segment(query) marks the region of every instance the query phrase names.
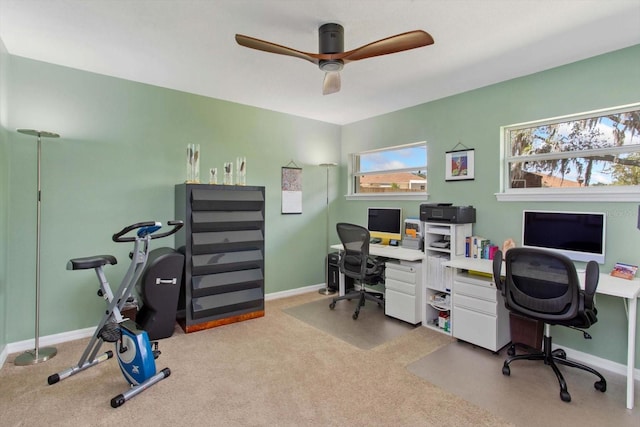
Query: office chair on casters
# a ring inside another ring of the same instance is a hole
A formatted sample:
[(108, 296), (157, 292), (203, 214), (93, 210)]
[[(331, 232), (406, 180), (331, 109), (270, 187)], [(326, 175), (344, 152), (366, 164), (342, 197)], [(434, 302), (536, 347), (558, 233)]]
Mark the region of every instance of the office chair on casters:
[(334, 309), (337, 301), (342, 300), (358, 299), (358, 304), (352, 317), (355, 321), (358, 318), (361, 307), (365, 305), (366, 300), (376, 302), (380, 307), (384, 307), (384, 298), (382, 293), (372, 292), (365, 290), (365, 284), (370, 285), (374, 285), (383, 281), (384, 265), (384, 261), (369, 256), (370, 233), (366, 228), (357, 225), (345, 223), (338, 223), (336, 227), (338, 235), (342, 243), (344, 249), (340, 258), (339, 265), (340, 270), (345, 276), (353, 278), (359, 284), (359, 288), (342, 296), (334, 297), (330, 305), (330, 309)]
[(511, 362), (522, 359), (533, 360), (541, 360), (553, 369), (560, 386), (560, 399), (566, 402), (571, 401), (566, 382), (557, 364), (578, 368), (592, 373), (600, 379), (594, 383), (595, 390), (606, 392), (606, 380), (601, 374), (590, 367), (567, 359), (565, 351), (561, 349), (552, 350), (552, 341), (550, 333), (550, 325), (565, 326), (582, 331), (586, 340), (592, 337), (582, 329), (588, 328), (597, 321), (597, 310), (594, 303), (594, 296), (598, 284), (599, 272), (598, 264), (591, 260), (587, 265), (584, 292), (580, 287), (578, 276), (573, 262), (566, 256), (549, 251), (531, 248), (512, 248), (507, 251), (505, 258), (506, 277), (501, 278), (501, 271), (503, 255), (499, 250), (493, 259), (493, 274), (496, 285), (503, 295), (507, 309), (519, 315), (544, 322), (545, 328), (542, 351), (515, 355), (515, 342), (508, 350), (509, 357), (503, 363), (502, 373), (509, 377)]

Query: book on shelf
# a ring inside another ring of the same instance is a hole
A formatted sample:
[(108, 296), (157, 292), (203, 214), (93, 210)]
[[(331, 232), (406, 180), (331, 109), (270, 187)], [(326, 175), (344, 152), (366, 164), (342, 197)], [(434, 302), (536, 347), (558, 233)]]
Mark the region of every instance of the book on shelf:
[(490, 239), (487, 239), (481, 236), (469, 236), (465, 238), (465, 257), (469, 258), (484, 259), (493, 259), (495, 254), (499, 248), (491, 243)]
[(490, 245), (489, 248), (489, 254), (488, 259), (493, 260), (497, 251), (499, 250), (499, 246), (495, 245)]
[(627, 264), (621, 263), (616, 263), (613, 269), (610, 274), (612, 276), (630, 280), (634, 278), (638, 268), (638, 266), (634, 265)]
[(479, 258), (478, 253), (484, 239), (483, 237), (479, 236), (468, 236), (465, 240), (465, 256), (469, 258)]

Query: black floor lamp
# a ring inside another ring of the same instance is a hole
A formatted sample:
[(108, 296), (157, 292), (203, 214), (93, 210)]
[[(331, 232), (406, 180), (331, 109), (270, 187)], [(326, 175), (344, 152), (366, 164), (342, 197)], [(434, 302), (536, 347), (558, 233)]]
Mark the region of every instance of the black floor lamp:
[[(325, 246), (327, 257), (328, 257), (329, 247), (329, 169), (338, 165), (335, 163), (323, 163), (318, 166), (326, 168), (326, 230), (326, 246)], [(319, 293), (325, 295), (331, 295), (337, 292), (329, 287), (328, 258), (325, 261), (325, 288), (319, 290)]]
[(40, 252), (41, 228), (41, 138), (59, 138), (59, 135), (54, 133), (29, 129), (17, 129), (19, 133), (35, 136), (37, 137), (37, 228), (36, 233), (37, 237), (36, 246), (36, 301), (35, 310), (36, 314), (35, 321), (35, 349), (27, 351), (16, 357), (14, 364), (18, 366), (31, 365), (46, 361), (57, 354), (56, 348), (52, 347), (39, 348), (39, 341), (40, 291)]

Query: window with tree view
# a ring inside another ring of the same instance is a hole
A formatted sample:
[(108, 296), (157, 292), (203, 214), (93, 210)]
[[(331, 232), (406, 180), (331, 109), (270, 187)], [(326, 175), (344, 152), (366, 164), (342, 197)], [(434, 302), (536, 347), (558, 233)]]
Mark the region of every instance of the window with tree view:
[(581, 188), (615, 186), (637, 186), (640, 182), (640, 104), (616, 109), (512, 126), (503, 128), (504, 133), (506, 170), (509, 189), (550, 188)]
[(351, 175), (352, 181), (351, 194), (399, 195), (405, 193), (426, 193), (427, 179), (427, 159), (426, 142), (398, 146), (377, 150), (358, 153), (352, 155)]

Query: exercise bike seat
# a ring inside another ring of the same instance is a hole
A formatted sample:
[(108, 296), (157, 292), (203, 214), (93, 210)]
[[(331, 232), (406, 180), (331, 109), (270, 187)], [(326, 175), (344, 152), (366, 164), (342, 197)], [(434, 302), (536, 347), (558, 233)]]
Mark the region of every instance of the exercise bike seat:
[(73, 270), (92, 269), (109, 264), (110, 265), (114, 265), (118, 263), (115, 257), (111, 255), (97, 255), (99, 256), (94, 256), (78, 258), (72, 259), (68, 261), (67, 266), (67, 270)]

